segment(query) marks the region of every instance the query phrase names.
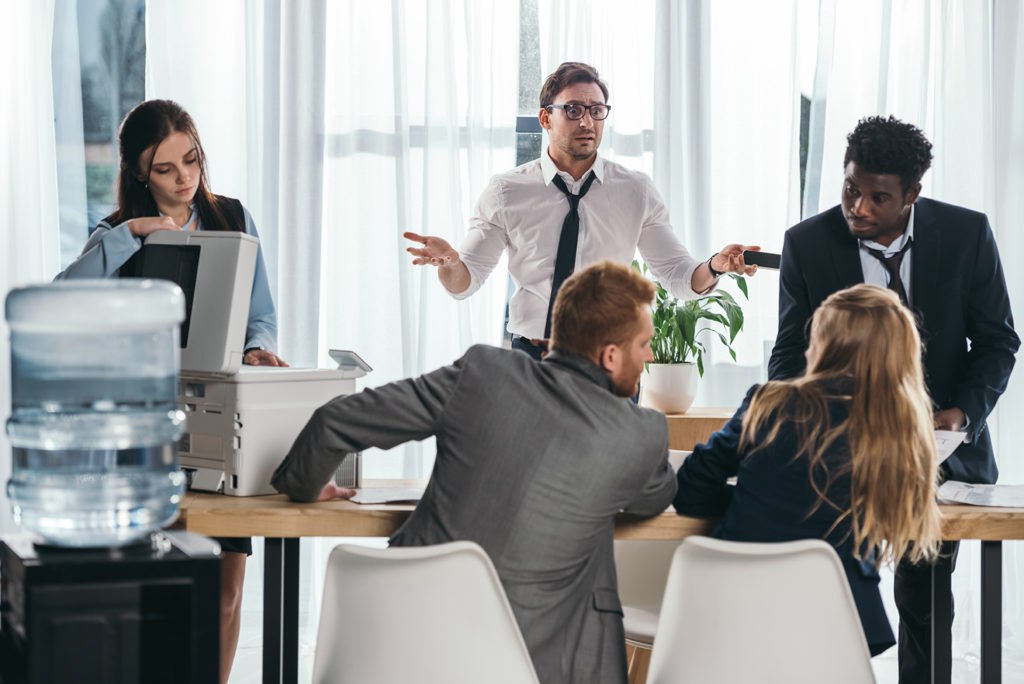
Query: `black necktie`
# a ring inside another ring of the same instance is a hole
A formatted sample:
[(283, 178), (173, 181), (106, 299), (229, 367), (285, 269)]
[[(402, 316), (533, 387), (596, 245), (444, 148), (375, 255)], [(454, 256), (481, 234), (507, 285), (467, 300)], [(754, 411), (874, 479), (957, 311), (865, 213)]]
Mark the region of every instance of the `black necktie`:
[(557, 293), (563, 282), (573, 273), (575, 264), (579, 231), (579, 202), (585, 196), (596, 177), (595, 173), (591, 171), (590, 175), (584, 182), (578, 195), (572, 194), (561, 177), (556, 174), (553, 180), (554, 185), (565, 194), (569, 202), (570, 209), (563, 222), (556, 254), (555, 266), (549, 303), (546, 319), (544, 335), (545, 340), (550, 337), (552, 312)]
[(912, 240), (908, 239), (902, 248), (897, 252), (888, 256), (880, 250), (864, 247), (870, 255), (878, 259), (889, 275), (889, 279), (888, 288), (896, 292), (902, 303), (908, 304), (908, 298), (900, 273), (901, 264), (905, 254), (912, 245)]

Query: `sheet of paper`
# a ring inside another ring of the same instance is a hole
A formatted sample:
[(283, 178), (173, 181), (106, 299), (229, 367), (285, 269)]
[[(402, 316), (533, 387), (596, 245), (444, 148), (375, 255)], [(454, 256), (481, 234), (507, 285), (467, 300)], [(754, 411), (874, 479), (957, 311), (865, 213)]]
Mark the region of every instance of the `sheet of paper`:
[(958, 446), (966, 441), (967, 434), (959, 431), (935, 430), (935, 435), (937, 446), (937, 460), (939, 464), (949, 458)]
[(942, 483), (938, 491), (938, 498), (941, 503), (955, 503), (989, 507), (1000, 507), (1019, 508), (1024, 507), (1024, 485), (994, 485), (974, 484), (952, 481)]
[(364, 504), (407, 503), (417, 503), (422, 496), (424, 490), (416, 488), (382, 487), (357, 489), (357, 494), (350, 500), (355, 503)]

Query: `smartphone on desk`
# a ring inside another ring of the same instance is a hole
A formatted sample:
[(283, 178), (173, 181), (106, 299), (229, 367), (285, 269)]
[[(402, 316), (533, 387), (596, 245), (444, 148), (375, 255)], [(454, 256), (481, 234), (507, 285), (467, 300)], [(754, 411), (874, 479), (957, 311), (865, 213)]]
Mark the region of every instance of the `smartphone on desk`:
[(744, 263), (748, 265), (756, 265), (762, 268), (779, 269), (781, 262), (781, 255), (775, 253), (750, 250), (744, 250), (743, 255)]

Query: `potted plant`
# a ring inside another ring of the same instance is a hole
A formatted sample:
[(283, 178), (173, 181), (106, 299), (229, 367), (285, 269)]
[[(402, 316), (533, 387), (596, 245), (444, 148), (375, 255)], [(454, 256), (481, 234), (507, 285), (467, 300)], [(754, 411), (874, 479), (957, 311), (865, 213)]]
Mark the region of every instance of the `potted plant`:
[[(670, 294), (657, 282), (657, 292), (653, 308), (654, 334), (651, 343), (653, 361), (647, 365), (641, 383), (641, 403), (666, 413), (685, 413), (694, 401), (698, 376), (703, 376), (703, 357), (707, 350), (706, 338), (718, 339), (729, 352), (735, 362), (736, 356), (732, 343), (744, 324), (743, 310), (731, 294), (719, 288), (696, 299), (681, 301)], [(749, 298), (745, 279), (739, 275), (729, 274), (745, 298)], [(634, 261), (634, 266), (647, 276), (648, 270), (646, 264), (640, 265)]]

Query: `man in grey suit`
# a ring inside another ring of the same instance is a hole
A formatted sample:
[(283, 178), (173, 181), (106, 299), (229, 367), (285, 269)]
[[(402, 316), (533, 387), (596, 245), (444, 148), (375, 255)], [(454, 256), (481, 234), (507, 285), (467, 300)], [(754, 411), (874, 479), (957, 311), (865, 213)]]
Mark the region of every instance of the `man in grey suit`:
[(626, 682), (626, 665), (621, 605), (617, 594), (613, 549), (614, 516), (620, 511), (650, 516), (666, 510), (674, 495), (677, 482), (667, 460), (667, 424), (663, 414), (631, 404), (644, 363), (650, 360), (652, 284), (633, 270), (606, 260), (572, 275), (559, 291), (553, 313), (552, 350), (540, 364), (517, 352), (476, 345), (452, 365), (427, 374), (332, 400), (314, 414), (271, 479), (275, 488), (295, 499), (309, 501), (353, 494), (328, 482), (345, 454), (371, 447), (389, 448), (407, 441), (436, 436), (437, 456), (431, 479), (415, 512), (389, 542), (397, 546), (417, 546), (469, 539), (484, 547), (497, 569), (542, 683)]

